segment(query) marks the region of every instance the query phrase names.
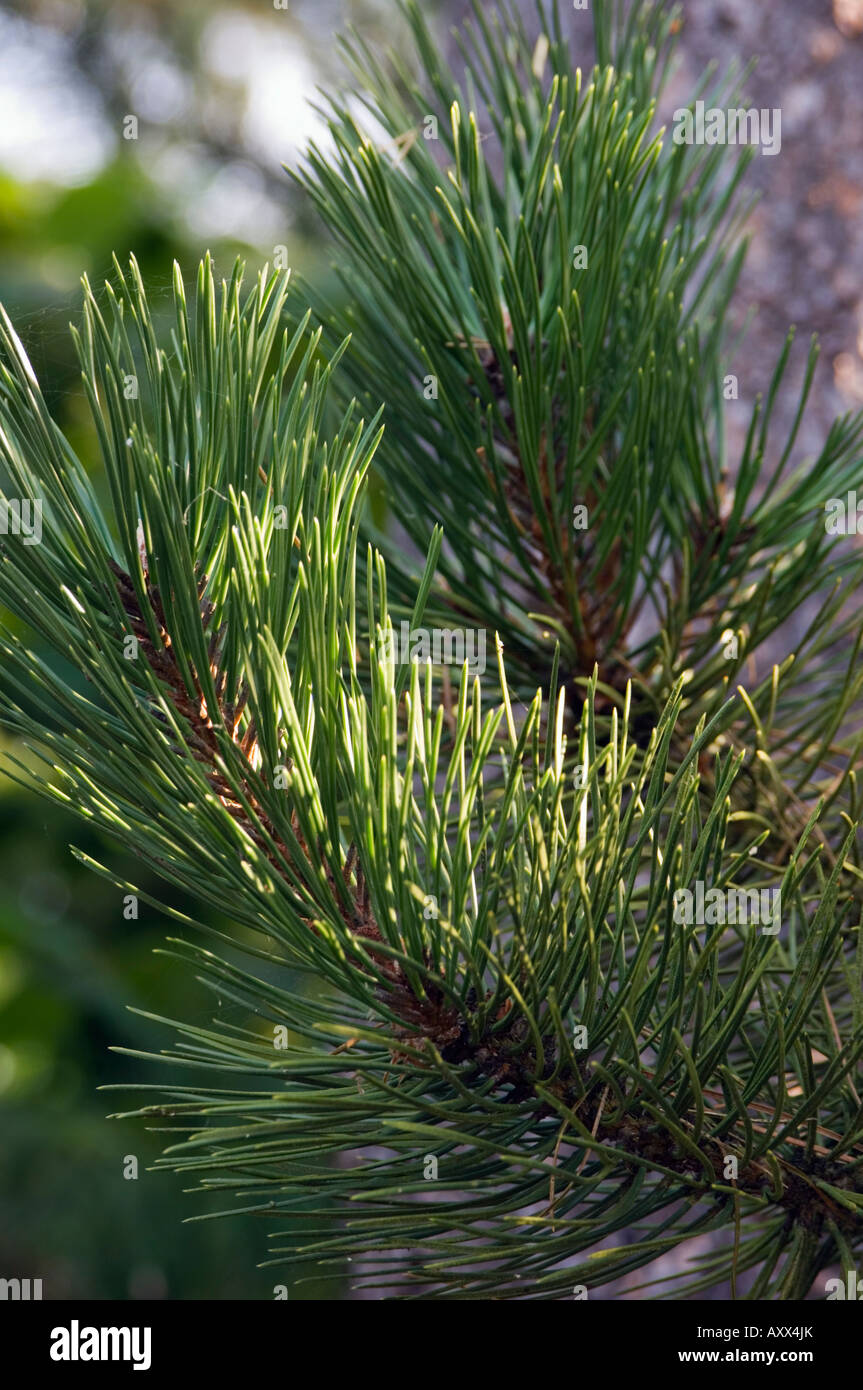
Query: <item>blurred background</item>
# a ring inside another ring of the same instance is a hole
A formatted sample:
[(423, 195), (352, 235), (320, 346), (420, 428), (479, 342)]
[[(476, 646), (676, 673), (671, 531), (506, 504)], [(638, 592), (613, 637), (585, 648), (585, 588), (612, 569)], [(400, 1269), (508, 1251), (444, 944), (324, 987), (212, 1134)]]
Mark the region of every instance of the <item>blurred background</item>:
[[(325, 140), (315, 89), (342, 81), (335, 34), (352, 22), (376, 45), (400, 44), (401, 25), (394, 0), (194, 0), (107, 4), (89, 0), (31, 0), (0, 4), (0, 296), (23, 339), (55, 416), (84, 457), (95, 456), (66, 324), (76, 316), (81, 273), (98, 285), (109, 271), (111, 254), (136, 253), (146, 284), (167, 297), (175, 257), (188, 277), (206, 247), (223, 274), (240, 252), (254, 269), (283, 245), (293, 267), (337, 293), (325, 240), (281, 166), (293, 164), (307, 139)], [(271, 1298), (276, 1280), (288, 1284), (291, 1298), (347, 1297), (346, 1285), (296, 1281), (291, 1271), (258, 1270), (269, 1228), (243, 1217), (183, 1225), (206, 1199), (184, 1193), (176, 1176), (146, 1172), (161, 1143), (138, 1123), (107, 1120), (110, 1110), (132, 1106), (96, 1090), (102, 1084), (154, 1079), (152, 1066), (109, 1052), (111, 1044), (158, 1050), (165, 1033), (126, 1007), (207, 1022), (213, 1010), (205, 994), (152, 953), (172, 930), (170, 921), (142, 900), (137, 920), (124, 918), (122, 894), (76, 865), (70, 842), (158, 896), (158, 887), (87, 827), (25, 793), (4, 776), (0, 781), (0, 1277), (43, 1278), (44, 1298)], [(687, 0), (679, 69), (668, 95), (669, 108), (687, 101), (704, 64), (764, 55), (751, 89), (755, 104), (783, 109), (783, 149), (779, 158), (755, 160), (752, 174), (764, 197), (752, 223), (753, 247), (736, 308), (741, 323), (752, 305), (760, 311), (733, 366), (740, 378), (739, 422), (769, 379), (789, 321), (796, 321), (801, 343), (818, 330), (825, 350), (802, 444), (817, 449), (834, 415), (863, 401), (863, 0), (721, 0)], [(464, 0), (426, 1), (442, 31), (468, 8)], [(590, 64), (589, 28), (579, 19), (580, 62)], [(139, 1160), (137, 1181), (122, 1176), (131, 1154)], [(794, 414), (793, 378), (779, 409)]]

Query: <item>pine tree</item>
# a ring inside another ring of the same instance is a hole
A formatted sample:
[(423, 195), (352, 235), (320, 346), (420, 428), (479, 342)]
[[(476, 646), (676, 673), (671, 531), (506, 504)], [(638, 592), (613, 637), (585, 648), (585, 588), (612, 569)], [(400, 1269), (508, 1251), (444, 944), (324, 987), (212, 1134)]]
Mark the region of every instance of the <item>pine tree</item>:
[[(338, 242), (350, 303), (345, 311), (266, 268), (246, 291), (240, 265), (221, 287), (205, 257), (190, 305), (178, 270), (169, 332), (154, 318), (134, 259), (97, 296), (86, 282), (76, 344), (105, 474), (101, 488), (51, 418), (22, 345), (4, 314), (0, 395), (5, 522), (37, 517), (0, 535), (3, 721), (29, 751), (15, 775), (104, 830), (200, 905), (200, 919), (154, 903), (181, 923), (164, 968), (191, 970), (219, 1001), (212, 1027), (154, 1018), (174, 1046), (151, 1057), (168, 1071), (134, 1114), (173, 1133), (161, 1164), (222, 1197), (221, 1209), (265, 1216), (273, 1266), (297, 1262), (389, 1292), (449, 1298), (560, 1299), (631, 1275), (680, 1247), (679, 1297), (729, 1283), (731, 1297), (800, 1299), (831, 1264), (855, 1269), (861, 1246), (863, 990), (858, 734), (851, 713), (861, 685), (859, 613), (848, 599), (863, 560), (824, 527), (824, 504), (856, 481), (863, 415), (837, 420), (817, 460), (791, 464), (816, 350), (790, 437), (775, 445), (768, 426), (793, 345), (788, 339), (739, 461), (725, 458), (726, 311), (740, 266), (741, 175), (725, 148), (676, 145), (653, 127), (677, 19), (665, 6), (596, 4), (597, 67), (588, 80), (574, 67), (556, 7), (531, 43), (514, 4), (478, 6), (462, 40), (468, 75), (462, 92), (414, 3), (406, 6), (419, 63), (383, 63), (356, 38), (347, 46), (361, 103), (332, 102), (329, 152), (312, 149), (300, 178)], [(366, 497), (373, 468), (419, 561), (373, 531)], [(809, 598), (815, 616), (794, 652), (744, 685), (768, 645)], [(454, 634), (488, 635), (492, 658), (450, 668)], [(448, 653), (428, 661), (423, 636), (445, 630)], [(207, 906), (230, 912), (229, 934), (207, 925)], [(687, 1243), (705, 1234), (711, 1251), (686, 1264)]]

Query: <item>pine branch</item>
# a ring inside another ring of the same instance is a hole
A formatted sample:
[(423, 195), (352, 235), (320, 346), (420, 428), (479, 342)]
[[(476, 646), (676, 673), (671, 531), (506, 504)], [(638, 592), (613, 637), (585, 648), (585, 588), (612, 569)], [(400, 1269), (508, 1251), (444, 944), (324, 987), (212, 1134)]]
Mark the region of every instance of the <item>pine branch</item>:
[[(771, 480), (763, 476), (769, 418), (789, 343), (731, 489), (711, 445), (710, 390), (736, 253), (703, 242), (733, 215), (736, 181), (720, 186), (720, 153), (665, 153), (648, 133), (672, 22), (661, 7), (598, 9), (599, 67), (588, 87), (572, 69), (555, 10), (536, 50), (510, 4), (499, 37), (479, 6), (467, 46), (471, 79), (506, 156), (498, 176), (481, 148), (475, 102), (459, 93), (415, 7), (410, 8), (425, 86), (401, 68), (388, 75), (355, 43), (372, 113), (399, 141), (387, 156), (370, 144), (344, 106), (335, 108), (333, 164), (312, 151), (307, 183), (359, 266), (356, 342), (337, 341), (328, 360), (306, 311), (286, 326), (288, 279), (264, 271), (246, 294), (239, 265), (218, 292), (205, 258), (191, 309), (177, 271), (171, 336), (154, 321), (135, 262), (97, 297), (87, 284), (77, 344), (106, 486), (98, 489), (49, 414), (23, 347), (5, 316), (0, 324), (0, 449), (9, 480), (1, 500), (41, 499), (47, 524), (37, 546), (6, 533), (0, 545), (0, 714), (31, 760), (16, 775), (105, 832), (201, 908), (169, 946), (170, 969), (188, 968), (218, 1001), (212, 1026), (152, 1019), (176, 1037), (172, 1051), (147, 1055), (170, 1073), (134, 1114), (170, 1123), (164, 1165), (242, 1209), (288, 1220), (271, 1254), (338, 1276), (351, 1259), (362, 1282), (403, 1295), (545, 1299), (625, 1277), (703, 1233), (720, 1243), (680, 1275), (688, 1296), (754, 1271), (746, 1297), (800, 1299), (833, 1261), (849, 1267), (861, 1249), (863, 970), (857, 735), (846, 726), (861, 688), (861, 625), (833, 581), (858, 575), (859, 558), (834, 552), (814, 514), (824, 490), (852, 477), (862, 420), (838, 421), (814, 467), (785, 475), (796, 427)], [(495, 672), (440, 670), (394, 648), (394, 624), (445, 621), (454, 613), (497, 634)], [(779, 627), (803, 596), (821, 596), (820, 613), (793, 658), (734, 698), (714, 642), (723, 623), (748, 634), (743, 662)], [(360, 547), (366, 480), (378, 457), (425, 568)], [(339, 368), (384, 391), (389, 425), (360, 421), (352, 401), (330, 427)], [(599, 248), (592, 295), (575, 285), (567, 253), (577, 232)], [(438, 111), (449, 180), (410, 129), (428, 111)], [(681, 916), (680, 901), (708, 892), (747, 911)], [(441, 415), (425, 417), (414, 387), (424, 367), (438, 378)], [(580, 543), (565, 522), (579, 498), (596, 517)], [(214, 905), (236, 924), (221, 934), (205, 920)], [(778, 893), (782, 919), (750, 914)], [(637, 620), (652, 608), (662, 623), (645, 639)]]
[[(733, 468), (725, 449), (726, 311), (743, 256), (741, 183), (750, 155), (725, 148), (675, 144), (654, 129), (654, 113), (679, 23), (667, 5), (595, 5), (599, 67), (585, 80), (564, 39), (559, 8), (553, 5), (534, 48), (514, 7), (504, 5), (497, 25), (480, 5), (458, 41), (469, 68), (466, 86), (450, 70), (418, 5), (406, 3), (418, 63), (381, 62), (356, 35), (345, 46), (366, 120), (337, 96), (326, 104), (335, 157), (313, 146), (298, 178), (336, 239), (349, 310), (326, 304), (324, 320), (354, 337), (347, 375), (360, 396), (372, 383), (388, 404), (387, 429), (378, 460), (395, 513), (422, 555), (434, 525), (443, 524), (447, 542), (427, 613), (442, 626), (454, 621), (501, 632), (515, 689), (526, 700), (550, 675), (556, 643), (574, 717), (595, 664), (608, 701), (632, 678), (637, 724), (646, 738), (677, 679), (687, 678), (686, 732), (717, 711), (744, 680), (753, 707), (728, 707), (724, 736), (771, 758), (787, 804), (802, 793), (810, 808), (825, 790), (820, 760), (831, 743), (849, 773), (860, 750), (852, 714), (861, 676), (847, 661), (860, 629), (853, 595), (861, 580), (861, 556), (824, 532), (824, 501), (852, 489), (863, 457), (863, 412), (837, 421), (817, 460), (791, 463), (817, 360), (812, 345), (797, 417), (786, 441), (773, 441), (772, 410), (790, 360), (790, 334), (765, 399), (756, 403), (744, 452)], [(764, 655), (806, 602), (817, 607), (811, 630), (775, 681)], [(411, 561), (376, 536), (386, 552), (394, 599), (410, 605)], [(741, 88), (730, 80), (696, 92), (709, 105), (738, 105)], [(826, 707), (816, 692), (840, 686), (841, 708)], [(585, 529), (572, 523), (578, 507), (590, 518)]]

